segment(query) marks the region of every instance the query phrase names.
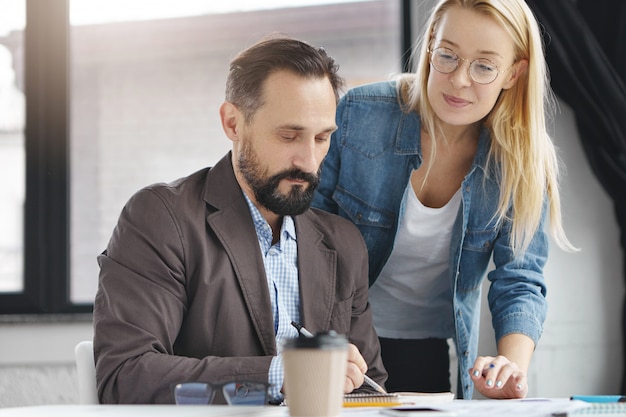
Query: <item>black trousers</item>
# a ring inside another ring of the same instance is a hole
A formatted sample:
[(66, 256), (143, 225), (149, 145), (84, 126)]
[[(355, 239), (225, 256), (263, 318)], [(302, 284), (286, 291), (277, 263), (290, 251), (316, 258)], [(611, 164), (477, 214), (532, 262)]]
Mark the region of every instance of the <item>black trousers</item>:
[(397, 339), (379, 338), (383, 363), (389, 375), (385, 386), (388, 392), (398, 392), (402, 391), (415, 392), (451, 392), (449, 365), (450, 367), (449, 348), (446, 339)]

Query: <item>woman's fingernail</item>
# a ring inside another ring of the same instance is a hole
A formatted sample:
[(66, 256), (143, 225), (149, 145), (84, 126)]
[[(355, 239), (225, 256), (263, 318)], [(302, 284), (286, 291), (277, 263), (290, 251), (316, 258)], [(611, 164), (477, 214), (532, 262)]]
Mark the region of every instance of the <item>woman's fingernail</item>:
[(496, 383), (496, 387), (498, 388), (502, 387), (503, 383), (501, 380), (498, 380)]
[(480, 371), (476, 369), (475, 369), (472, 374), (473, 374), (474, 377), (478, 377), (480, 375)]
[(517, 384), (516, 387), (517, 390), (520, 391), (523, 389), (523, 385), (521, 384)]
[(490, 379), (486, 381), (486, 386), (491, 387), (493, 385), (493, 381)]
[(489, 368), (494, 368), (495, 366), (495, 364), (491, 363), (489, 364)]

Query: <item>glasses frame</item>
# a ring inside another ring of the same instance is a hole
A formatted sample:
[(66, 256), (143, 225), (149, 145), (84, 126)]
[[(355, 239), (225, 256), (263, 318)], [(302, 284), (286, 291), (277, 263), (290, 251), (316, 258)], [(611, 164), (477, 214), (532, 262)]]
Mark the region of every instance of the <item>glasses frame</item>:
[[(469, 77), (472, 81), (478, 84), (483, 85), (487, 85), (493, 83), (498, 77), (502, 73), (507, 72), (513, 68), (515, 64), (515, 62), (508, 68), (504, 70), (499, 70), (497, 65), (490, 60), (486, 58), (478, 58), (471, 61), (467, 58), (463, 58), (458, 55), (455, 51), (449, 48), (442, 46), (434, 48), (428, 48), (427, 51), (429, 54), (429, 62), (436, 71), (442, 74), (450, 74), (456, 71), (459, 67), (460, 61), (470, 61), (467, 69)], [(475, 79), (472, 74), (471, 68), (474, 63), (481, 60), (489, 62), (496, 70), (496, 74), (492, 81), (486, 82), (480, 82)], [(445, 50), (449, 52), (456, 57), (456, 65), (451, 71), (445, 72), (437, 68), (437, 67), (433, 61), (434, 52), (438, 50)]]
[[(176, 384), (173, 389), (174, 393), (174, 398), (177, 405), (206, 405), (213, 404), (217, 391), (221, 392), (228, 405), (250, 405), (254, 406), (265, 405), (269, 404), (269, 389), (271, 385), (267, 382), (253, 381), (233, 381), (221, 383), (202, 382), (194, 381), (189, 381)], [(264, 390), (263, 402), (257, 402), (251, 403), (232, 401), (237, 398), (243, 398), (247, 397), (248, 393), (240, 397), (237, 395), (241, 387), (248, 387), (249, 385), (262, 386)], [(190, 389), (185, 397), (195, 399), (195, 401), (183, 402), (179, 402), (179, 391), (184, 388)], [(235, 396), (231, 395), (228, 391), (229, 385), (235, 384)], [(204, 387), (204, 393), (202, 390)]]

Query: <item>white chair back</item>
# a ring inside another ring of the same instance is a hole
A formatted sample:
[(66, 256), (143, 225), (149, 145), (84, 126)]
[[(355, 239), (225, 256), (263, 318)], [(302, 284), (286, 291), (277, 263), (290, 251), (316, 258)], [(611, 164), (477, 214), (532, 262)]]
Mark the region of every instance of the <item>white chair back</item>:
[(77, 344), (75, 348), (75, 361), (76, 361), (80, 404), (99, 404), (97, 393), (95, 366), (93, 347), (93, 341), (82, 341)]

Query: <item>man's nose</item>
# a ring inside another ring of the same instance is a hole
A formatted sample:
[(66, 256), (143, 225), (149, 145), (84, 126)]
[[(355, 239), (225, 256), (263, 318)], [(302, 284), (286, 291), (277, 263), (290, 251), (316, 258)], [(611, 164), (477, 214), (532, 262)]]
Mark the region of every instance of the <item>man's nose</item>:
[(304, 172), (313, 173), (317, 172), (323, 158), (324, 154), (314, 138), (310, 140), (304, 141), (298, 148), (297, 154), (294, 159), (294, 165)]

